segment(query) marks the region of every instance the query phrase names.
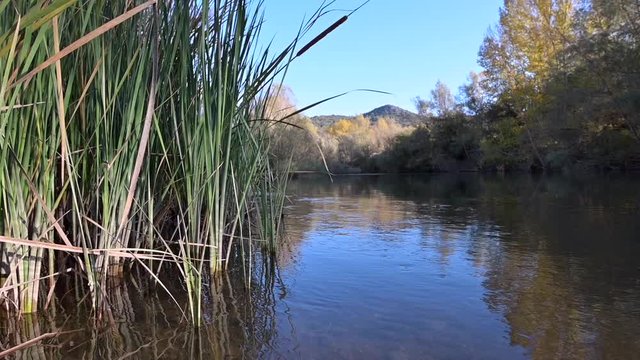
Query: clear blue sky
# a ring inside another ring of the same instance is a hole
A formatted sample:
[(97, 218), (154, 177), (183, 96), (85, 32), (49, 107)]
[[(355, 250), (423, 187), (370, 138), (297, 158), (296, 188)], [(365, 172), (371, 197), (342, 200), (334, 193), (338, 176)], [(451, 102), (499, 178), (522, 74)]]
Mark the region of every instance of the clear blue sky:
[[(394, 95), (385, 95), (357, 92), (332, 101), (307, 112), (307, 115), (328, 114), (356, 115), (385, 104), (391, 104), (415, 111), (412, 99), (417, 96), (426, 97), (439, 79), (448, 85), (455, 94), (459, 86), (464, 83), (470, 71), (480, 69), (477, 63), (477, 52), (488, 29), (497, 23), (502, 0), (371, 0), (367, 5), (350, 17), (348, 21), (293, 63), (285, 82), (294, 92), (297, 107), (301, 107), (342, 92), (362, 88), (374, 89), (389, 92)], [(266, 0), (264, 4), (265, 22), (262, 35), (264, 40), (273, 40), (276, 47), (286, 43), (295, 35), (303, 18), (312, 14), (322, 2), (321, 0)], [(335, 12), (328, 15), (303, 42), (308, 41), (346, 13)], [(365, 0), (337, 0), (331, 8), (338, 9), (353, 9)]]

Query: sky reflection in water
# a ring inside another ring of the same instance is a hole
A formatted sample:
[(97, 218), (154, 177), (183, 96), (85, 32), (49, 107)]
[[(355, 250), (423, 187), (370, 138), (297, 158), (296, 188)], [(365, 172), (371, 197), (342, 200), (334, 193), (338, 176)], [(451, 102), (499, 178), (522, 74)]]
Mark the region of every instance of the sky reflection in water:
[[(64, 336), (59, 347), (37, 346), (18, 354), (21, 359), (135, 358), (142, 359), (220, 358), (389, 359), (595, 359), (599, 358), (636, 359), (640, 353), (640, 204), (640, 179), (631, 177), (559, 178), (455, 176), (401, 176), (337, 177), (333, 183), (324, 177), (302, 177), (291, 182), (285, 220), (287, 241), (278, 258), (278, 268), (268, 263), (254, 271), (251, 289), (246, 290), (241, 270), (222, 278), (207, 292), (210, 302), (205, 311), (209, 324), (198, 331), (178, 324), (181, 315), (166, 295), (146, 291), (145, 283), (122, 285), (113, 294), (115, 329), (89, 330)], [(27, 318), (21, 323), (2, 321), (0, 328), (4, 344), (35, 337), (57, 326), (72, 330), (87, 325), (82, 313), (66, 312), (55, 316)]]
[(333, 184), (326, 180), (302, 179), (291, 184), (293, 203), (288, 209), (287, 225), (296, 263), (286, 267), (282, 277), (289, 292), (287, 302), (297, 334), (297, 354), (354, 358), (589, 358), (614, 357), (633, 358), (640, 349), (640, 292), (638, 262), (640, 245), (637, 239), (640, 199), (636, 180), (627, 178), (612, 179), (516, 178), (469, 176), (397, 177), (392, 176), (336, 178)]

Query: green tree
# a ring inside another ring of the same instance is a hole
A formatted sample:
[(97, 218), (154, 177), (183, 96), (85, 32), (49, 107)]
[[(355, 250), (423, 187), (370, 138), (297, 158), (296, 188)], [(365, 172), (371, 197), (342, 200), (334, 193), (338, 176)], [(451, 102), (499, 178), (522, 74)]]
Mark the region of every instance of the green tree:
[(481, 48), (479, 62), (485, 68), (483, 86), (501, 104), (514, 110), (517, 122), (523, 124), (522, 140), (527, 143), (533, 156), (535, 166), (544, 169), (546, 165), (546, 149), (554, 144), (546, 132), (549, 117), (543, 112), (550, 100), (546, 87), (548, 82), (559, 72), (571, 67), (566, 51), (574, 42), (577, 36), (576, 24), (579, 14), (580, 5), (577, 0), (506, 0), (500, 11), (500, 22), (496, 29), (488, 34)]
[(638, 46), (640, 38), (640, 4), (635, 0), (593, 0), (585, 3), (579, 13), (580, 20), (577, 27), (578, 39), (561, 54), (571, 65), (555, 73), (544, 89), (550, 99), (545, 106), (546, 114), (554, 121), (546, 123), (555, 145), (548, 155), (553, 162), (567, 163), (567, 157), (603, 168), (625, 168), (640, 151), (640, 54)]

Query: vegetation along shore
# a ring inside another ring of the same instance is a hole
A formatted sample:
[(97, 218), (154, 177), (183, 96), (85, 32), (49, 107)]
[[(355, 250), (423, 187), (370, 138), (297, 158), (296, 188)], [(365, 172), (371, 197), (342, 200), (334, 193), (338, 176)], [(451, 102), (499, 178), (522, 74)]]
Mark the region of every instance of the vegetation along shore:
[(480, 47), (478, 61), (483, 71), (469, 73), (467, 82), (454, 94), (443, 82), (438, 82), (427, 98), (415, 97), (416, 113), (392, 106), (384, 106), (358, 116), (334, 115), (296, 118), (297, 124), (307, 129), (307, 133), (291, 128), (281, 131), (280, 147), (282, 153), (294, 146), (294, 168), (298, 170), (320, 170), (325, 166), (313, 150), (314, 142), (319, 143), (332, 172), (419, 172), (484, 171), (583, 172), (616, 170), (625, 171), (640, 171), (640, 8), (635, 1), (594, 1), (505, 1), (498, 24), (489, 31)]
[[(60, 294), (71, 295), (99, 321), (110, 320), (109, 283), (134, 271), (151, 280), (159, 291), (170, 291), (163, 281), (167, 273), (180, 279), (188, 301), (175, 303), (194, 326), (202, 324), (202, 303), (212, 278), (234, 266), (249, 274), (258, 250), (268, 254), (276, 251), (287, 175), (287, 166), (274, 167), (270, 155), (271, 103), (288, 65), (295, 59), (297, 42), (324, 12), (324, 6), (311, 15), (288, 45), (281, 49), (259, 47), (263, 3), (243, 0), (206, 1), (106, 1), (102, 0), (18, 1), (0, 0), (0, 247), (1, 263), (0, 304), (5, 314), (53, 311)], [(317, 37), (306, 49), (320, 41)]]
[[(387, 104), (360, 115), (307, 116), (309, 110), (347, 94), (337, 95), (298, 107), (285, 79), (291, 65), (306, 58), (324, 38), (347, 22), (351, 14), (375, 3), (363, 0), (348, 10), (329, 0), (307, 14), (290, 40), (263, 38), (265, 1), (241, 0), (0, 0), (0, 357), (62, 334), (77, 334), (77, 329), (63, 326), (38, 330), (44, 313), (53, 324), (73, 309), (70, 321), (95, 331), (117, 323), (118, 315), (133, 313), (130, 299), (149, 299), (151, 319), (160, 313), (171, 327), (177, 322), (197, 334), (209, 324), (225, 324), (234, 313), (236, 326), (218, 326), (216, 335), (226, 345), (233, 336), (250, 342), (262, 336), (267, 343), (278, 326), (272, 319), (278, 303), (287, 295), (276, 266), (288, 251), (283, 240), (285, 207), (294, 204), (295, 196), (286, 193), (292, 173), (354, 174), (456, 172), (494, 172), (573, 173), (640, 170), (640, 6), (637, 0), (504, 0), (497, 25), (488, 31), (477, 53), (481, 70), (469, 73), (467, 82), (454, 92), (439, 80), (428, 95), (414, 98), (414, 112)], [(351, 177), (338, 188), (350, 196), (329, 195), (333, 186), (298, 177), (298, 217), (291, 228), (307, 226), (323, 230), (332, 220), (336, 225), (314, 238), (321, 252), (328, 243), (355, 246), (343, 249), (346, 261), (335, 266), (339, 278), (358, 255), (372, 255), (353, 238), (375, 239), (341, 217), (335, 208), (370, 210), (372, 225), (387, 215), (393, 225), (378, 235), (386, 240), (393, 227), (425, 224), (450, 209), (439, 228), (481, 230), (487, 240), (476, 265), (494, 256), (499, 234), (508, 233), (509, 220), (497, 221), (463, 211), (493, 212), (493, 207), (523, 202), (519, 198), (472, 190), (486, 182), (462, 180), (449, 192), (449, 180), (398, 180), (398, 191), (384, 196), (385, 178)], [(425, 196), (441, 186), (459, 202), (436, 207), (445, 196)], [(374, 273), (377, 265), (388, 260), (363, 256), (361, 268)], [(393, 236), (417, 235), (431, 240), (436, 232), (426, 227)], [(619, 208), (636, 215), (638, 201), (623, 199)], [(160, 292), (172, 300), (176, 313), (152, 298)], [(488, 181), (486, 187), (507, 189), (512, 184), (501, 179)], [(396, 284), (386, 263), (379, 283)], [(606, 206), (594, 206), (594, 218), (608, 220)], [(415, 241), (392, 241), (394, 252)], [(325, 265), (339, 258), (330, 254), (314, 263)], [(486, 221), (487, 226), (459, 220), (459, 216)], [(388, 91), (384, 88), (356, 92), (361, 96)], [(351, 237), (331, 242), (346, 234), (330, 232), (343, 227)], [(328, 283), (324, 274), (308, 282)], [(106, 351), (117, 348), (121, 341), (115, 338)], [(453, 242), (440, 242), (443, 255)], [(302, 310), (318, 309), (318, 300)], [(424, 303), (422, 292), (412, 304)], [(409, 214), (423, 222), (401, 218)], [(430, 318), (419, 311), (413, 318)], [(601, 201), (583, 197), (584, 203)], [(375, 309), (357, 319), (369, 318)], [(551, 200), (541, 195), (540, 204)]]

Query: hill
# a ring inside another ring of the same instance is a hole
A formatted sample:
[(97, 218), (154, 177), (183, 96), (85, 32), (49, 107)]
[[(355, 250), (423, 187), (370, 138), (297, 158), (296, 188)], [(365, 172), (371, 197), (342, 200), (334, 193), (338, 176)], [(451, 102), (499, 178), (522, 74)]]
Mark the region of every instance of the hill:
[[(384, 105), (361, 115), (375, 122), (381, 118), (387, 118), (393, 120), (399, 124), (405, 126), (413, 126), (424, 122), (426, 118), (410, 111), (391, 105)], [(357, 116), (331, 115), (323, 115), (311, 117), (311, 121), (316, 125), (320, 127), (327, 127), (342, 119), (353, 119)]]
[(426, 118), (415, 113), (401, 108), (396, 106), (390, 105), (384, 105), (364, 114), (364, 117), (371, 119), (374, 122), (381, 118), (386, 118), (394, 120), (399, 124), (406, 126), (410, 126), (417, 125), (424, 122)]

